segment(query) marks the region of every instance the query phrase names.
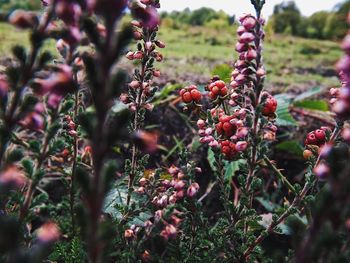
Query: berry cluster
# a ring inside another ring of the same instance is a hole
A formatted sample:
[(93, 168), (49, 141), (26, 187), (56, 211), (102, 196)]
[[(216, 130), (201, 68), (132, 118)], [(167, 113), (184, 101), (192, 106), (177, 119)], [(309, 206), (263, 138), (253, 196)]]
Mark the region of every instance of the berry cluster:
[(184, 103), (199, 103), (202, 97), (201, 93), (195, 85), (191, 85), (191, 86), (186, 87), (180, 90), (180, 95)]
[(321, 146), (326, 143), (326, 140), (327, 136), (326, 132), (329, 132), (329, 128), (327, 127), (321, 127), (321, 128), (314, 131), (309, 132), (305, 140), (305, 145), (312, 145)]
[(228, 89), (226, 86), (225, 82), (221, 80), (218, 80), (214, 79), (214, 81), (210, 84), (208, 85), (207, 90), (209, 91), (209, 95), (210, 99), (215, 100), (219, 97), (221, 98), (225, 97), (228, 93)]
[[(244, 109), (236, 109), (233, 114), (229, 116), (225, 115), (224, 110), (218, 110), (212, 109), (211, 113), (214, 119), (217, 119), (218, 122), (214, 124), (215, 129), (209, 127), (208, 121), (203, 120), (201, 119), (197, 121), (197, 125), (199, 129), (198, 134), (201, 136), (200, 141), (202, 143), (207, 143), (210, 147), (215, 148), (219, 147), (227, 159), (233, 159), (237, 154), (237, 153), (245, 151), (248, 146), (246, 139), (250, 130), (244, 126), (244, 122), (246, 114)], [(214, 129), (217, 132), (214, 135)]]

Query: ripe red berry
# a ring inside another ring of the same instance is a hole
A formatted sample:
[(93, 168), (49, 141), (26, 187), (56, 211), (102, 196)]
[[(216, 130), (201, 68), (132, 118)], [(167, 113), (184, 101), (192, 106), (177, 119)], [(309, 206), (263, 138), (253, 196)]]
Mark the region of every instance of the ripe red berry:
[(319, 129), (314, 132), (315, 134), (315, 136), (319, 142), (319, 143), (323, 144), (325, 142), (326, 138), (326, 134), (324, 130)]
[(182, 100), (186, 103), (188, 103), (192, 102), (192, 97), (190, 92), (185, 92), (182, 96)]
[(236, 148), (236, 144), (232, 142), (228, 141), (230, 140), (220, 141), (221, 149), (221, 151), (225, 156), (228, 159), (232, 159), (236, 154), (237, 153)]
[(318, 143), (318, 141), (316, 137), (314, 132), (309, 132), (311, 133), (308, 133), (305, 143), (305, 144), (310, 145), (317, 145)]
[(194, 90), (191, 90), (191, 94), (192, 98), (195, 102), (199, 102), (200, 101), (202, 96), (201, 97), (201, 93), (196, 89), (192, 89)]

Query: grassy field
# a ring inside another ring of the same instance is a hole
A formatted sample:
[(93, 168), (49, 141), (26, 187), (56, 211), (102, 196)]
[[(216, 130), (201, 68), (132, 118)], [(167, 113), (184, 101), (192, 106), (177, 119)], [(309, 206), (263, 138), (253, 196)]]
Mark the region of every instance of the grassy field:
[[(339, 84), (333, 66), (342, 54), (338, 43), (327, 41), (310, 40), (286, 36), (266, 35), (264, 58), (268, 72), (267, 84), (271, 90), (278, 92), (293, 91), (301, 91), (314, 86), (330, 87)], [(231, 65), (237, 55), (234, 51), (236, 39), (234, 28), (224, 28), (220, 29), (197, 27), (178, 29), (163, 27), (160, 32), (160, 39), (164, 40), (167, 46), (163, 51), (165, 56), (165, 62), (159, 65), (163, 73), (162, 83), (173, 82), (182, 84), (191, 83), (205, 83), (211, 76), (211, 72), (216, 65), (225, 63)], [(28, 34), (6, 24), (0, 23), (0, 58), (8, 57), (11, 52), (11, 46), (15, 44), (29, 45)], [(46, 48), (54, 52), (55, 50), (53, 42), (46, 43)]]

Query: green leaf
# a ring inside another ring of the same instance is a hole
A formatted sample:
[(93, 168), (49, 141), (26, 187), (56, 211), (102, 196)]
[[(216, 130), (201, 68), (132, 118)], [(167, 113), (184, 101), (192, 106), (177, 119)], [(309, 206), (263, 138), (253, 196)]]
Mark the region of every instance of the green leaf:
[(216, 75), (220, 77), (220, 79), (226, 82), (229, 82), (231, 78), (232, 68), (232, 67), (227, 64), (221, 64), (216, 66), (215, 66), (213, 70), (212, 71), (212, 75), (214, 76)]
[(283, 94), (275, 96), (275, 97), (278, 103), (278, 107), (276, 112), (277, 116), (276, 123), (278, 126), (297, 126), (297, 122), (296, 121), (290, 113), (289, 111), (289, 107), (291, 103), (291, 100), (289, 96), (284, 94)]
[(303, 152), (303, 148), (299, 142), (294, 140), (290, 141), (285, 141), (276, 145), (276, 149), (283, 151), (285, 151), (297, 156), (302, 156)]
[(213, 172), (214, 170), (214, 173), (217, 169), (216, 166), (215, 162), (216, 164), (215, 154), (211, 148), (208, 149), (207, 157), (209, 164)]
[(25, 160), (22, 160), (22, 165), (26, 173), (31, 177), (34, 171), (34, 164), (31, 160), (27, 159), (23, 159)]
[(257, 200), (267, 211), (271, 212), (275, 210), (278, 206), (270, 201), (265, 199), (261, 197), (256, 197), (255, 200)]
[(329, 107), (327, 102), (324, 100), (304, 100), (302, 101), (296, 101), (293, 105), (296, 107), (308, 109), (314, 110), (325, 111), (329, 111)]
[(319, 94), (323, 92), (323, 89), (320, 87), (315, 87), (301, 94), (294, 98), (294, 101), (301, 101), (311, 97)]
[(235, 174), (240, 168), (241, 165), (246, 163), (246, 161), (242, 159), (241, 159), (239, 160), (238, 160), (230, 162), (225, 162), (225, 180), (231, 182), (232, 178)]

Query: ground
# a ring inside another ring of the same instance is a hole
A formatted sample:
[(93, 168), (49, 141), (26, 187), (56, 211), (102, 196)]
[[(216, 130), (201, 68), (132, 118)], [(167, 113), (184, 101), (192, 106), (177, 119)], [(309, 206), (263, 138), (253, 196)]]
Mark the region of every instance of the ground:
[[(268, 75), (266, 84), (269, 90), (275, 93), (289, 92), (298, 93), (316, 86), (327, 88), (339, 85), (334, 68), (335, 64), (342, 54), (338, 42), (305, 39), (279, 35), (267, 34), (264, 47), (265, 51), (264, 58)], [(237, 55), (234, 49), (236, 39), (234, 27), (228, 28), (185, 27), (181, 29), (175, 29), (167, 27), (162, 27), (159, 36), (167, 45), (163, 52), (165, 59), (164, 63), (158, 64), (163, 74), (158, 84), (163, 85), (170, 82), (183, 85), (191, 83), (198, 84), (205, 84), (212, 75), (212, 71), (217, 65), (224, 64), (232, 65)], [(4, 23), (0, 23), (0, 38), (2, 42), (0, 46), (0, 63), (4, 64), (4, 58), (8, 58), (11, 51), (11, 46), (18, 44), (29, 45), (28, 34)], [(55, 53), (54, 42), (48, 42), (45, 47)], [(128, 65), (129, 61), (124, 61), (123, 65)]]

